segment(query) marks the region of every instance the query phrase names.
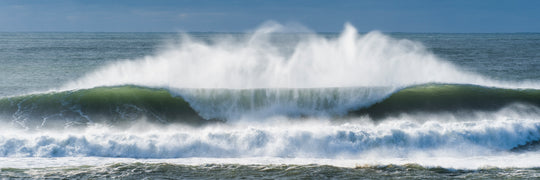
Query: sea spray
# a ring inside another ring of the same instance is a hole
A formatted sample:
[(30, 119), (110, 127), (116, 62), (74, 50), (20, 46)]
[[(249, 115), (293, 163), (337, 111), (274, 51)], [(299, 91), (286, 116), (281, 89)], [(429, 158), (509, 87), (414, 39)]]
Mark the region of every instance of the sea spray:
[(188, 35), (178, 43), (160, 53), (140, 59), (119, 61), (108, 65), (79, 79), (65, 85), (63, 89), (77, 89), (104, 86), (114, 86), (127, 84), (152, 87), (167, 87), (171, 89), (200, 88), (247, 89), (260, 88), (315, 88), (340, 87), (406, 86), (433, 82), (452, 83), (484, 84), (492, 85), (493, 83), (478, 75), (464, 72), (453, 65), (440, 59), (428, 51), (419, 43), (407, 40), (397, 40), (377, 32), (371, 32), (360, 36), (354, 27), (348, 24), (338, 38), (328, 38), (316, 35), (299, 35), (299, 40), (289, 53), (280, 51), (280, 45), (269, 40), (276, 32), (277, 28), (263, 27), (237, 41), (219, 39), (212, 43), (193, 39)]

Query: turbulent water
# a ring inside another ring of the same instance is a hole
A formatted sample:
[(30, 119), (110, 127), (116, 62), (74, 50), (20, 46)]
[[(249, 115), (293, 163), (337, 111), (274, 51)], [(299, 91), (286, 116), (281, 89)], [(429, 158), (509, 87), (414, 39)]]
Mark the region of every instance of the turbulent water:
[(42, 178), (341, 178), (540, 178), (540, 34), (384, 34), (379, 32), (359, 33), (351, 25), (345, 25), (344, 32), (336, 34), (286, 33), (288, 28), (277, 24), (266, 24), (252, 33), (196, 33), (186, 34), (164, 33), (0, 33), (0, 173), (0, 177)]

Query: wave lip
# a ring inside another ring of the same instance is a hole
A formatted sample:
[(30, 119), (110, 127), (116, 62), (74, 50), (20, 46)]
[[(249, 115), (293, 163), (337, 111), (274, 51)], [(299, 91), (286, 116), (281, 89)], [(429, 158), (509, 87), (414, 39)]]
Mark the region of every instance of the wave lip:
[(392, 87), (349, 87), (347, 88), (271, 88), (249, 89), (185, 89), (175, 90), (173, 91), (185, 99), (203, 117), (209, 119), (213, 118), (231, 120), (239, 119), (244, 117), (262, 119), (274, 116), (281, 116), (298, 117), (305, 116), (309, 117), (320, 116), (333, 117), (346, 115), (350, 110), (362, 107), (366, 107), (383, 99), (396, 90)]

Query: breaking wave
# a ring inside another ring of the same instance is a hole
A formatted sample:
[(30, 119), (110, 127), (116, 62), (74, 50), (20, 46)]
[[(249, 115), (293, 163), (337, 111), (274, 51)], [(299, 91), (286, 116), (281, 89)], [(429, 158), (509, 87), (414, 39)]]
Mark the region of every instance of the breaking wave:
[[(500, 82), (464, 70), (439, 58), (417, 42), (395, 39), (376, 31), (361, 35), (350, 25), (346, 25), (343, 33), (336, 38), (313, 34), (276, 34), (283, 26), (272, 24), (263, 27), (251, 34), (205, 39), (184, 35), (179, 42), (156, 54), (140, 59), (119, 61), (105, 66), (49, 92), (0, 98), (0, 157), (81, 157), (162, 158), (254, 158), (261, 157), (338, 159), (342, 158), (373, 159), (398, 158), (420, 159), (429, 157), (442, 161), (449, 160), (443, 158), (496, 157), (510, 157), (523, 151), (537, 153), (540, 139), (540, 87), (538, 82)], [(516, 164), (530, 167), (539, 165), (520, 159)], [(287, 36), (284, 44), (279, 39), (283, 36)]]
[(368, 115), (372, 118), (383, 118), (393, 115), (419, 113), (458, 113), (484, 111), (496, 111), (514, 104), (521, 104), (533, 107), (540, 107), (540, 90), (528, 89), (507, 89), (486, 87), (471, 85), (441, 84), (427, 84), (405, 88), (397, 91), (390, 88), (379, 87), (363, 88), (311, 88), (289, 89), (186, 89), (176, 90), (172, 92), (168, 90), (133, 86), (103, 87), (71, 91), (44, 93), (4, 98), (0, 99), (0, 115), (4, 121), (8, 120), (13, 123), (27, 128), (32, 127), (44, 128), (50, 126), (84, 126), (95, 123), (103, 123), (109, 125), (131, 124), (143, 118), (149, 121), (164, 124), (177, 123), (204, 124), (210, 121), (229, 121), (246, 117), (262, 119), (274, 116), (303, 117), (336, 117)]

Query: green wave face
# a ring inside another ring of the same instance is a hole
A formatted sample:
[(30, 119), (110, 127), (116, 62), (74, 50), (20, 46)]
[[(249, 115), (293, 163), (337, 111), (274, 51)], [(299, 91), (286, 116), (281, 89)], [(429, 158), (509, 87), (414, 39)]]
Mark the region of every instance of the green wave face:
[(112, 125), (117, 125), (129, 123), (132, 121), (144, 118), (148, 121), (162, 123), (180, 122), (194, 124), (201, 124), (205, 122), (183, 99), (174, 97), (166, 90), (162, 89), (154, 89), (131, 86), (123, 86), (119, 87), (100, 87), (91, 89), (50, 93), (44, 94), (36, 94), (0, 99), (0, 116), (3, 119), (11, 119), (12, 122), (26, 128), (35, 128), (55, 126), (84, 126), (90, 123), (102, 123)]
[(427, 113), (446, 112), (454, 113), (458, 112), (491, 111), (495, 111), (512, 104), (518, 103), (540, 107), (540, 90), (528, 89), (510, 89), (494, 88), (472, 85), (442, 84), (426, 84), (403, 89), (393, 94), (384, 100), (371, 106), (351, 112), (352, 115), (365, 114), (372, 116), (370, 117), (378, 118), (405, 113), (414, 113), (423, 112)]
[[(81, 90), (27, 95), (0, 99), (0, 117), (3, 121), (7, 121), (24, 128), (37, 128), (83, 126), (93, 123), (97, 123), (115, 126), (133, 123), (142, 119), (160, 124), (183, 123), (194, 125), (199, 125), (216, 121), (211, 119), (217, 119), (228, 120), (227, 115), (220, 118), (219, 114), (233, 113), (242, 114), (256, 113), (274, 116), (310, 117), (308, 116), (361, 116), (368, 115), (374, 119), (378, 119), (405, 113), (435, 113), (444, 112), (457, 113), (483, 111), (495, 111), (507, 106), (517, 103), (540, 107), (540, 90), (527, 90), (492, 88), (472, 85), (427, 84), (405, 88), (388, 96), (383, 95), (389, 91), (383, 88), (366, 89), (359, 88), (329, 89), (264, 89), (242, 90), (219, 89), (209, 90), (196, 90), (184, 89), (180, 93), (183, 98), (174, 96), (167, 89), (157, 89), (133, 86), (103, 87)], [(214, 116), (207, 116), (210, 113), (218, 114)]]

